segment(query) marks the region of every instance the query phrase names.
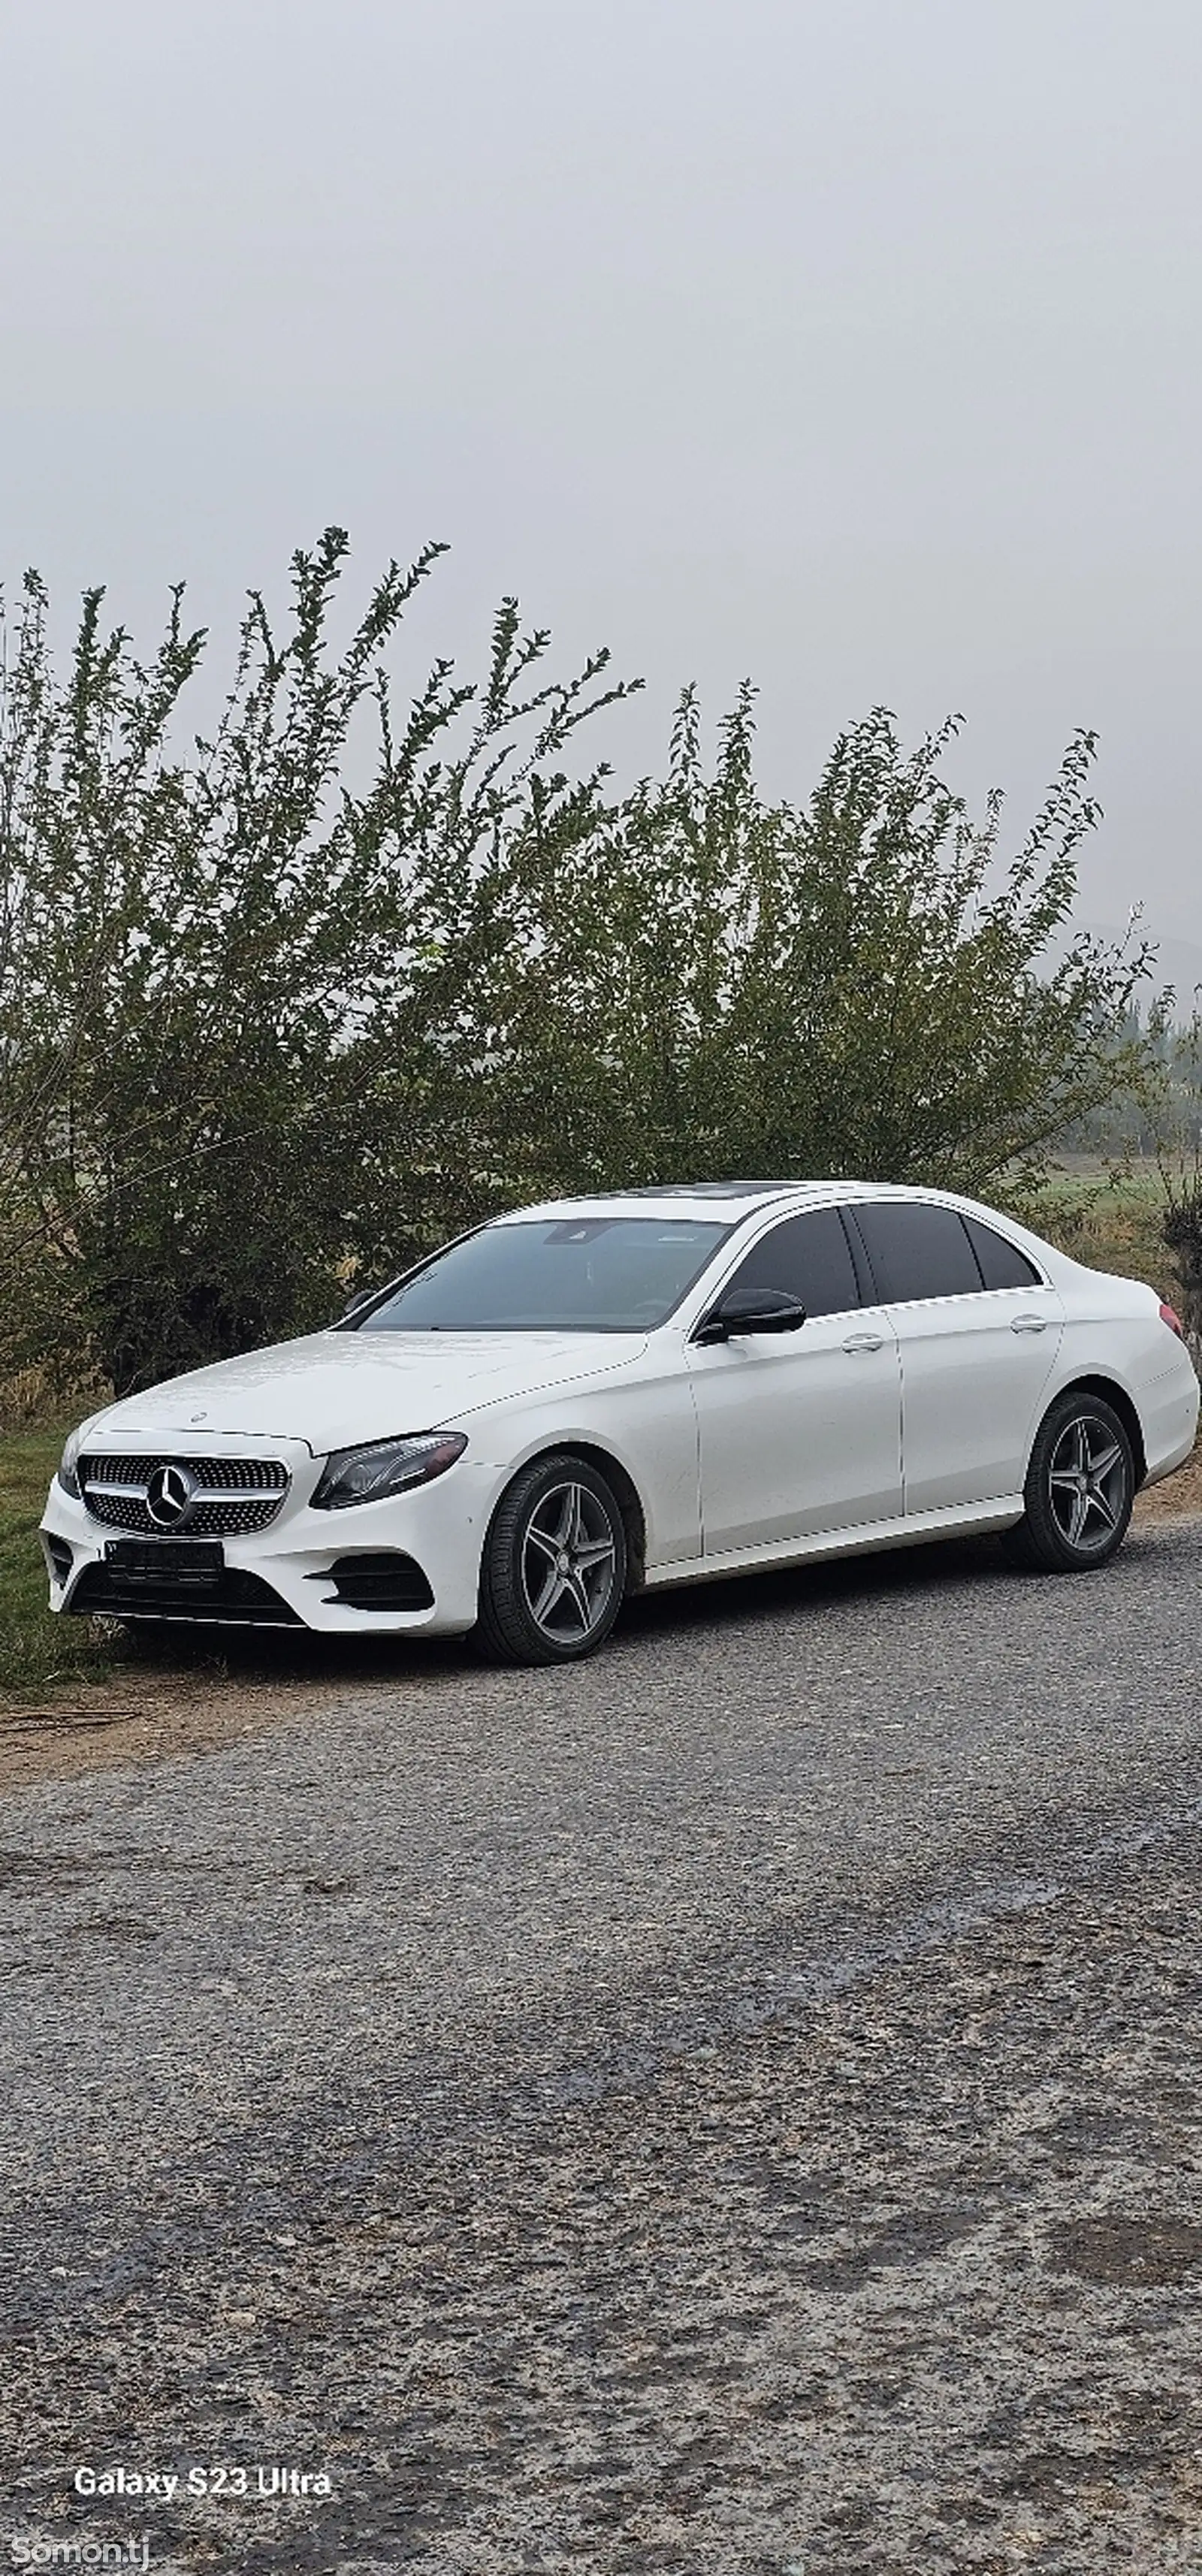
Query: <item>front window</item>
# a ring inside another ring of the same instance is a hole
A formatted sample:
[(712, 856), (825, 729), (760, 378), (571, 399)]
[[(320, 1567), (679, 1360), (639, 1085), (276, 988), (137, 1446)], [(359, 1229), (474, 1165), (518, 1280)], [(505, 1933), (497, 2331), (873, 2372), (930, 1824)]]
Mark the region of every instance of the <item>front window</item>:
[(444, 1252), (351, 1329), (362, 1331), (518, 1331), (643, 1332), (665, 1323), (731, 1231), (730, 1226), (693, 1219), (585, 1216), (498, 1222)]
[(732, 1290), (780, 1290), (798, 1299), (811, 1319), (857, 1308), (861, 1299), (847, 1235), (837, 1209), (829, 1208), (795, 1215), (777, 1225), (755, 1244), (729, 1284)]

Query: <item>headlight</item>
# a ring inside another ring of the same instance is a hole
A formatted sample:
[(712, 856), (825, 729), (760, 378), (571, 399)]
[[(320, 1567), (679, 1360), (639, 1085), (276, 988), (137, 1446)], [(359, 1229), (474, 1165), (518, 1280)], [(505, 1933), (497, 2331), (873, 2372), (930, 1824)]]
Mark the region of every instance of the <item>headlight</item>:
[(82, 1498), (77, 1469), (77, 1464), (82, 1438), (82, 1428), (71, 1432), (66, 1440), (57, 1473), (57, 1479), (66, 1493), (76, 1500)]
[(459, 1433), (432, 1433), (404, 1436), (330, 1453), (312, 1498), (312, 1507), (326, 1509), (344, 1508), (381, 1499), (434, 1479), (455, 1463), (467, 1446), (466, 1436)]

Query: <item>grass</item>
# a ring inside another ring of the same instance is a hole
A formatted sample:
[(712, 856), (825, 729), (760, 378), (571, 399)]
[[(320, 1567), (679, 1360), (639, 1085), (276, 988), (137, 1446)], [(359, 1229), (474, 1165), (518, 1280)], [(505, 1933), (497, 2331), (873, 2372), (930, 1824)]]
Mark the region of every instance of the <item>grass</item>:
[(1028, 1223), (1071, 1257), (1093, 1267), (1145, 1280), (1177, 1306), (1183, 1293), (1175, 1262), (1161, 1243), (1159, 1230), (1165, 1204), (1162, 1182), (1154, 1164), (1111, 1175), (1101, 1163), (1082, 1161), (1055, 1174), (1030, 1200), (1022, 1211)]
[(88, 1619), (53, 1618), (47, 1606), (47, 1581), (37, 1530), (50, 1480), (61, 1452), (63, 1431), (42, 1429), (0, 1439), (0, 1692), (27, 1700), (31, 1695), (102, 1683), (111, 1673), (121, 1649)]

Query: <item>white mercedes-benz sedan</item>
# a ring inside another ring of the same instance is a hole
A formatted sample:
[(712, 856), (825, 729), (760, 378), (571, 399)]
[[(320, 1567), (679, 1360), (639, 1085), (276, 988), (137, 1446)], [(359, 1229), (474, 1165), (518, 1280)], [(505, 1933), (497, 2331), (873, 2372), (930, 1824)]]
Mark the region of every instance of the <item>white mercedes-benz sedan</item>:
[(1123, 1541), (1136, 1491), (1182, 1464), (1195, 1441), (1200, 1387), (1176, 1317), (1151, 1287), (1081, 1266), (1005, 1216), (945, 1192), (857, 1183), (732, 1183), (646, 1188), (531, 1207), (486, 1224), (356, 1303), (330, 1329), (197, 1370), (105, 1408), (69, 1437), (41, 1525), (54, 1609), (140, 1620), (260, 1624), (344, 1634), (473, 1635), (488, 1655), (517, 1665), (574, 1661), (601, 1645), (630, 1592), (959, 1534), (997, 1532), (1018, 1564), (1068, 1573), (1100, 1568)]

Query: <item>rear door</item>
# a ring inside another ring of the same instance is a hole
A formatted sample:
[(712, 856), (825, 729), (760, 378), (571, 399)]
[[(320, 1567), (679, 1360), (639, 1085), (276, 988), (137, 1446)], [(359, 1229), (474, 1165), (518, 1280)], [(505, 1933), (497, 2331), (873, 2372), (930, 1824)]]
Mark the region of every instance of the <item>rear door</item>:
[(895, 1331), (882, 1308), (863, 1309), (852, 1247), (836, 1207), (802, 1212), (773, 1225), (753, 1246), (722, 1287), (777, 1288), (800, 1298), (808, 1313), (804, 1326), (789, 1334), (741, 1336), (723, 1344), (690, 1344), (689, 1365), (698, 1419), (705, 1554), (716, 1555), (901, 1515), (900, 1384)]
[(916, 1513), (994, 1499), (1021, 1492), (1026, 1460), (1062, 1336), (1064, 1317), (1060, 1298), (1022, 1249), (993, 1228), (948, 1206), (905, 1199), (855, 1202), (853, 1214), (876, 1284), (897, 1333), (901, 1372), (905, 1511)]

